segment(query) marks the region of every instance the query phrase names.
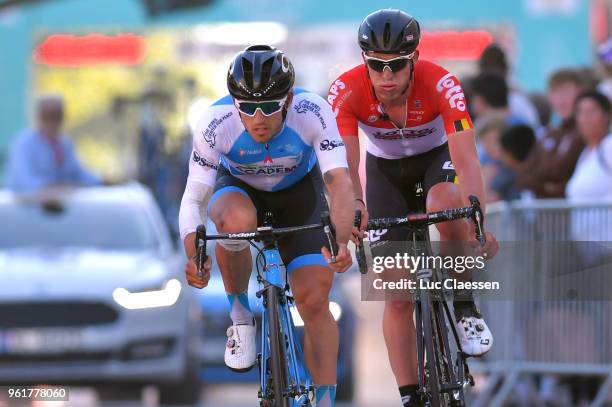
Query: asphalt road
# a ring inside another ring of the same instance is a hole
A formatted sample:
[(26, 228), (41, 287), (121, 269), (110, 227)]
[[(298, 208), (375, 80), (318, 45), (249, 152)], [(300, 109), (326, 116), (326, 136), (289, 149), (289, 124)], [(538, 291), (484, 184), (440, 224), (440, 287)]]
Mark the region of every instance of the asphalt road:
[[(161, 407), (157, 401), (157, 394), (154, 388), (147, 388), (143, 393), (143, 397), (142, 401), (127, 401), (99, 402), (96, 391), (89, 388), (70, 388), (70, 401), (39, 402), (34, 403), (10, 401), (0, 401), (0, 407)], [(258, 407), (257, 395), (257, 386), (253, 385), (225, 385), (221, 386), (217, 386), (205, 392), (202, 396), (202, 401), (192, 407)], [(365, 407), (361, 405), (348, 403), (339, 403), (336, 407)]]

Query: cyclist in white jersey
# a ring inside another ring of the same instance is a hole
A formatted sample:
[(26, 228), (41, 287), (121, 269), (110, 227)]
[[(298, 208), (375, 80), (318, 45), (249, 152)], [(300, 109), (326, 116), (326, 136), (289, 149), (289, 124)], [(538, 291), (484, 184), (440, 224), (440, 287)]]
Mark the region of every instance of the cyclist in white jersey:
[[(186, 273), (189, 284), (198, 288), (206, 287), (210, 276), (210, 259), (206, 262), (204, 276), (199, 278), (193, 261), (195, 229), (209, 215), (221, 234), (255, 229), (266, 211), (273, 211), (276, 226), (290, 226), (320, 222), (320, 213), (327, 209), (323, 184), (327, 187), (331, 204), (331, 218), (336, 227), (339, 250), (335, 263), (331, 263), (322, 231), (312, 231), (279, 241), (279, 251), (289, 273), (290, 281), (299, 312), (305, 323), (305, 358), (315, 384), (316, 406), (333, 406), (335, 396), (336, 364), (339, 341), (337, 327), (329, 309), (328, 296), (335, 272), (344, 272), (352, 263), (346, 244), (351, 236), (354, 196), (346, 159), (346, 153), (331, 109), (324, 99), (312, 93), (294, 88), (294, 68), (284, 53), (270, 46), (259, 45), (249, 47), (237, 54), (230, 66), (227, 79), (229, 95), (215, 102), (193, 127), (193, 146), (188, 179), (179, 214), (180, 231), (188, 258)], [(232, 326), (228, 328), (225, 362), (230, 369), (241, 372), (252, 369), (256, 358), (255, 323), (246, 294), (252, 265), (248, 241), (219, 241), (215, 250), (231, 309)]]

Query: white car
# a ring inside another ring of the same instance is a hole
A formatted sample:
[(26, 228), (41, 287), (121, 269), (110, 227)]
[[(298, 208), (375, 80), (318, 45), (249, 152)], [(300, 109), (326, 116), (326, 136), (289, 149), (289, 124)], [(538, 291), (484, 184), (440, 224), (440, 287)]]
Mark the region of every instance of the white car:
[(173, 248), (168, 231), (157, 205), (148, 190), (137, 184), (122, 186), (64, 190), (36, 197), (18, 197), (7, 191), (0, 192), (0, 383), (15, 384), (38, 383), (83, 384), (99, 387), (111, 384), (115, 387), (139, 388), (147, 384), (156, 384), (160, 390), (160, 401), (165, 404), (191, 404), (197, 401), (199, 394), (199, 363), (196, 356), (201, 346), (201, 311), (184, 278), (182, 257)]

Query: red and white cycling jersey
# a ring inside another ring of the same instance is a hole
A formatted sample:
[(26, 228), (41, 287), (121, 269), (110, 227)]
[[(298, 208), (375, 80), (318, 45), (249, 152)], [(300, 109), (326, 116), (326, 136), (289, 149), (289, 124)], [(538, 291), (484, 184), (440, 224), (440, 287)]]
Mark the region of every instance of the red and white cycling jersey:
[(367, 151), (374, 156), (390, 159), (395, 159), (424, 153), (445, 143), (448, 135), (460, 131), (471, 129), (473, 126), (467, 110), (467, 104), (463, 90), (458, 80), (441, 66), (428, 61), (419, 60), (415, 65), (415, 71), (411, 90), (407, 102), (407, 127), (399, 128), (389, 120), (381, 120), (382, 109), (379, 102), (376, 98), (365, 65), (360, 65), (342, 74), (334, 81), (329, 90), (328, 100), (334, 111), (341, 136), (358, 136), (358, 126), (368, 136)]

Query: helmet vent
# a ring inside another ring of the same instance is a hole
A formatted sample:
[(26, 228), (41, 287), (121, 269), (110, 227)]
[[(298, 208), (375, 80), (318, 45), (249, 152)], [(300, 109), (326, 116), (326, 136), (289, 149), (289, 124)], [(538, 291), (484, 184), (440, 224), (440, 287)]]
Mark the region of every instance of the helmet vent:
[(270, 81), (271, 75), (272, 67), (274, 63), (274, 58), (268, 58), (262, 65), (262, 67), (260, 83), (267, 83)]
[(253, 79), (254, 81), (253, 74), (253, 66), (251, 62), (246, 58), (242, 58), (242, 64), (244, 76), (244, 79), (248, 88), (252, 89), (253, 87)]
[(383, 45), (385, 48), (389, 46), (390, 45), (391, 35), (391, 25), (388, 21), (385, 25), (383, 36)]

